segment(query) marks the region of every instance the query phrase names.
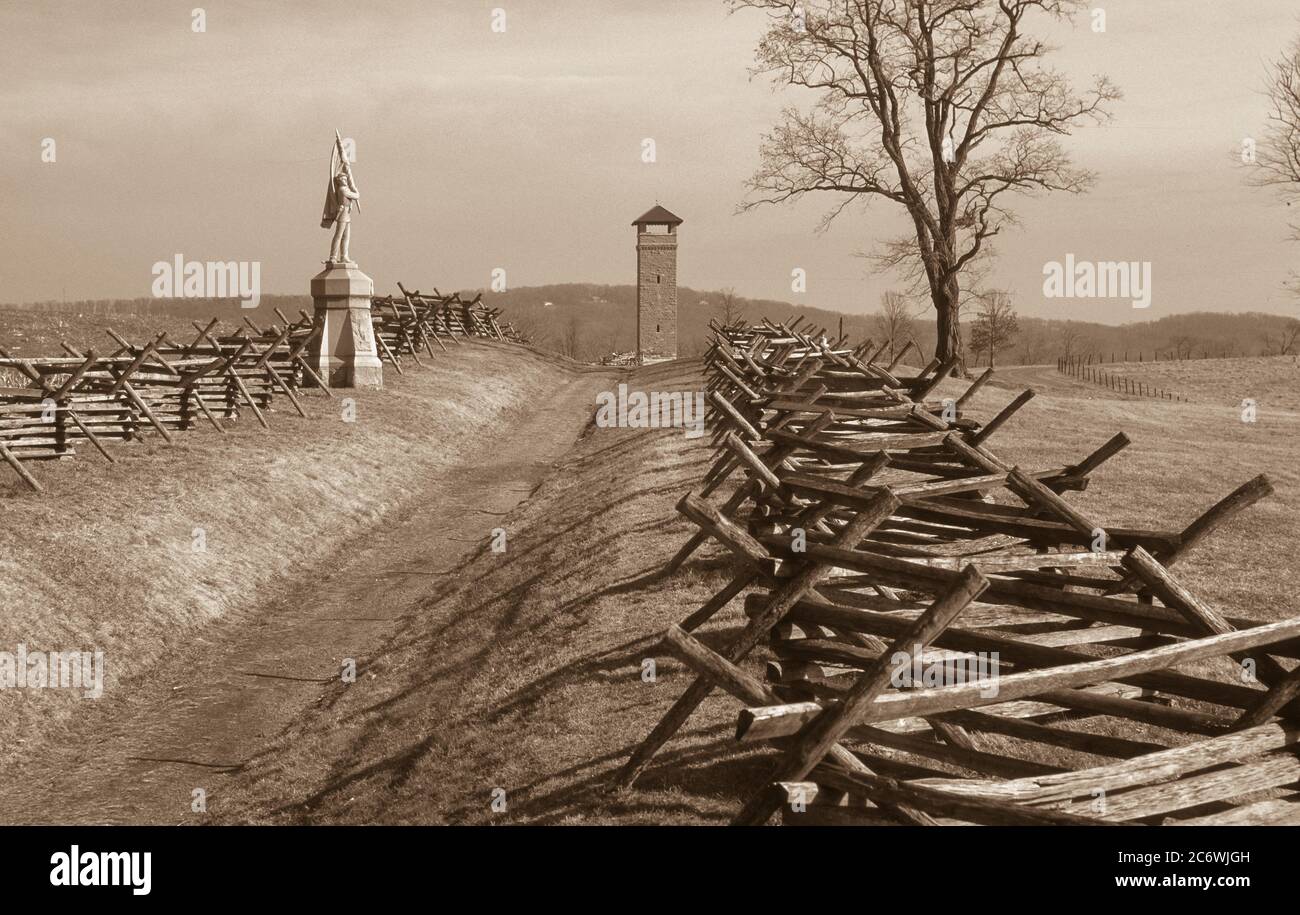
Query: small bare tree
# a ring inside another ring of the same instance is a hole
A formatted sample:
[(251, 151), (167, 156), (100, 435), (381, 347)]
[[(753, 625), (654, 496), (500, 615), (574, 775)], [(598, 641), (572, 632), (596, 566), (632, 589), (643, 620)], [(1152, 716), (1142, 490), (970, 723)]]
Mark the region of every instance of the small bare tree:
[(892, 362), (897, 352), (904, 348), (915, 333), (915, 322), (906, 297), (901, 293), (894, 291), (886, 291), (881, 296), (881, 307), (872, 320), (876, 334), (886, 343), (890, 362)]
[(744, 310), (738, 301), (734, 288), (729, 287), (721, 291), (716, 312), (717, 319), (724, 327), (729, 327), (741, 321), (744, 316)]
[(1030, 329), (1020, 332), (1018, 343), (1019, 359), (1021, 365), (1036, 365), (1046, 343), (1042, 329), (1031, 325)]
[(1300, 344), (1300, 319), (1290, 319), (1283, 326), (1280, 332), (1280, 347), (1282, 355), (1296, 355), (1297, 349)]
[(570, 315), (563, 329), (562, 340), (562, 354), (573, 359), (577, 359), (580, 347), (581, 326), (579, 317), (576, 313)]
[(1189, 358), (1192, 354), (1196, 341), (1194, 337), (1188, 334), (1178, 334), (1173, 337), (1171, 341), (1173, 353), (1177, 359), (1182, 360)]
[(1077, 356), (1081, 355), (1090, 348), (1090, 342), (1080, 329), (1071, 322), (1066, 322), (1061, 328), (1058, 335), (1058, 343), (1062, 357), (1068, 362)]
[[(1257, 186), (1275, 188), (1288, 205), (1300, 200), (1300, 38), (1297, 38), (1269, 69), (1266, 91), (1269, 104), (1268, 118), (1259, 144), (1248, 138), (1241, 152), (1242, 161), (1250, 167), (1249, 180)], [(1300, 276), (1293, 272), (1287, 285), (1292, 292), (1300, 296)], [(1300, 240), (1300, 226), (1292, 222), (1292, 240)]]
[(1296, 355), (1300, 344), (1300, 319), (1289, 319), (1274, 331), (1266, 331), (1263, 335), (1264, 355)]
[(754, 8), (769, 14), (769, 27), (756, 52), (756, 72), (769, 74), (775, 82), (814, 90), (820, 97), (809, 113), (787, 108), (782, 123), (763, 139), (760, 165), (750, 184), (752, 195), (745, 208), (788, 201), (817, 191), (843, 195), (822, 220), (824, 226), (853, 202), (884, 199), (908, 215), (908, 234), (887, 244), (876, 256), (882, 266), (901, 269), (917, 290), (927, 292), (937, 316), (936, 357), (946, 363), (962, 354), (960, 310), (963, 281), (990, 252), (991, 240), (1016, 219), (1007, 202), (1011, 195), (1053, 191), (1082, 192), (1092, 183), (1091, 173), (1074, 167), (1058, 140), (1078, 124), (1105, 119), (1107, 104), (1121, 95), (1103, 76), (1085, 93), (1077, 94), (1063, 75), (1045, 62), (1052, 47), (1031, 33), (1071, 18), (1086, 5), (1078, 0), (731, 0), (732, 8)]
[(1011, 303), (1010, 295), (1004, 291), (990, 291), (978, 296), (980, 306), (972, 326), (971, 344), (977, 356), (981, 351), (987, 354), (989, 367), (993, 367), (997, 353), (1012, 343), (1019, 331), (1017, 315)]

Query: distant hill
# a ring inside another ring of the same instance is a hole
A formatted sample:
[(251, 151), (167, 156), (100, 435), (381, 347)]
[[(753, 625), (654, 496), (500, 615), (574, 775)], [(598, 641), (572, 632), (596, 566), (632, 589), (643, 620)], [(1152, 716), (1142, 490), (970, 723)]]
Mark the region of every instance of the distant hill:
[[(626, 285), (562, 284), (546, 286), (523, 287), (500, 293), (484, 292), (484, 303), (503, 309), (514, 325), (542, 345), (581, 360), (591, 360), (608, 353), (635, 350), (636, 308), (636, 286)], [(688, 356), (702, 353), (707, 344), (709, 320), (720, 314), (723, 292), (703, 292), (686, 287), (678, 287), (678, 327), (679, 355)], [(844, 321), (844, 332), (857, 340), (868, 330), (869, 318), (821, 309), (795, 306), (787, 302), (736, 298), (736, 304), (751, 321), (766, 317), (779, 322), (800, 314), (837, 335), (841, 317)], [(478, 293), (474, 291), (462, 291), (462, 295)]]
[(278, 321), (273, 311), (278, 307), (290, 317), (295, 317), (299, 309), (311, 311), (312, 301), (309, 295), (262, 295), (258, 307), (254, 309), (243, 309), (238, 299), (224, 298), (154, 298), (78, 300), (66, 302), (52, 301), (0, 305), (0, 309), (29, 310), (52, 314), (109, 316), (116, 315), (163, 315), (205, 321), (215, 316), (229, 322), (240, 323), (245, 315), (257, 323), (268, 323)]
[[(1287, 340), (1283, 329), (1295, 318), (1259, 313), (1196, 312), (1118, 326), (1097, 323), (1021, 317), (1016, 342), (995, 359), (1002, 364), (1049, 364), (1068, 349), (1072, 354), (1110, 360), (1132, 359), (1173, 358), (1275, 354), (1288, 342), (1292, 353), (1300, 349), (1300, 339)], [(518, 288), (501, 293), (484, 292), (484, 302), (503, 308), (516, 326), (527, 331), (538, 343), (579, 359), (590, 360), (609, 352), (634, 350), (636, 287), (629, 285), (564, 284)], [(884, 340), (874, 314), (849, 314), (781, 301), (736, 298), (736, 304), (747, 319), (768, 318), (779, 321), (803, 315), (808, 323), (826, 328), (832, 337), (842, 331), (853, 340)], [(719, 316), (724, 293), (679, 287), (679, 352), (683, 355), (700, 354), (706, 345), (709, 319)], [(934, 319), (923, 316), (914, 321), (914, 339), (928, 357), (934, 350), (936, 332)], [(970, 321), (963, 321), (964, 337), (969, 340)]]
[[(1052, 363), (1063, 353), (1106, 360), (1167, 358), (1196, 358), (1300, 352), (1300, 338), (1287, 330), (1297, 319), (1260, 313), (1195, 312), (1117, 326), (1096, 323), (1021, 317), (1016, 342), (995, 358), (1000, 365)], [(608, 353), (634, 350), (636, 286), (574, 283), (516, 288), (501, 293), (483, 292), (484, 302), (504, 310), (508, 319), (531, 337), (536, 344), (582, 361), (594, 361)], [(235, 299), (128, 299), (30, 303), (0, 307), (64, 314), (170, 315), (202, 320), (215, 316), (237, 324), (246, 316), (256, 323), (273, 323), (277, 307), (290, 316), (312, 307), (309, 295), (263, 295), (258, 309), (244, 310)], [(804, 315), (807, 324), (824, 327), (833, 338), (842, 330), (853, 340), (883, 339), (874, 314), (849, 314), (781, 301), (735, 298), (735, 304), (743, 316), (754, 321), (764, 316), (777, 321)], [(725, 294), (679, 287), (679, 354), (699, 355), (707, 344), (709, 319), (719, 316)], [(913, 338), (927, 356), (934, 350), (935, 325), (926, 312), (913, 323)], [(470, 298), (482, 290), (459, 290)], [(964, 321), (965, 337), (969, 339), (969, 321)], [(423, 292), (434, 288), (417, 284)]]

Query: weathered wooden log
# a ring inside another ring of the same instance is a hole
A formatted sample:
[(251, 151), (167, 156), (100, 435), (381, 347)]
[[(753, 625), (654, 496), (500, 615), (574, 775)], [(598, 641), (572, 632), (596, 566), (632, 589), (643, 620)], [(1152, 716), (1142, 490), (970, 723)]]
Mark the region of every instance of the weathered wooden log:
[[(889, 651), (872, 661), (858, 681), (838, 706), (813, 721), (787, 753), (770, 781), (801, 781), (853, 725), (858, 718), (888, 687), (895, 652), (910, 653), (925, 647), (939, 635), (958, 614), (988, 586), (988, 580), (972, 567), (968, 567), (950, 589), (900, 635)], [(776, 811), (770, 802), (771, 796), (760, 793), (751, 798), (732, 822), (736, 825), (757, 825), (764, 822)]]

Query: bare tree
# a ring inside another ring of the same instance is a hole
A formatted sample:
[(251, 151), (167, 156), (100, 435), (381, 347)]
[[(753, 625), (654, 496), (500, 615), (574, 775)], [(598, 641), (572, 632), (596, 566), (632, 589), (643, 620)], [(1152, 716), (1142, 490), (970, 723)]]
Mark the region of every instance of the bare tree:
[(1058, 344), (1060, 348), (1062, 358), (1068, 361), (1090, 349), (1090, 342), (1080, 329), (1071, 322), (1066, 322), (1061, 328), (1058, 335)]
[(1300, 199), (1300, 39), (1296, 39), (1283, 55), (1270, 66), (1266, 91), (1269, 104), (1269, 112), (1261, 142), (1247, 152), (1243, 150), (1242, 160), (1257, 167), (1251, 173), (1251, 181), (1260, 186), (1276, 187), (1287, 200)]
[(1300, 342), (1300, 319), (1288, 319), (1275, 331), (1267, 331), (1263, 334), (1264, 350), (1263, 355), (1296, 355)]
[(1296, 355), (1298, 345), (1300, 345), (1300, 319), (1290, 319), (1283, 326), (1280, 332), (1280, 349), (1282, 355)]
[(563, 329), (561, 344), (562, 348), (562, 354), (573, 359), (577, 359), (580, 346), (581, 324), (578, 314), (574, 313), (570, 315)]
[(1003, 291), (990, 291), (978, 297), (980, 307), (972, 327), (971, 344), (977, 355), (981, 352), (987, 353), (989, 367), (993, 367), (997, 352), (1011, 344), (1019, 331), (1017, 316), (1008, 293)]
[(1015, 220), (1003, 195), (1059, 190), (1079, 193), (1091, 184), (1092, 173), (1075, 168), (1057, 140), (1081, 122), (1104, 120), (1106, 103), (1121, 97), (1109, 81), (1100, 77), (1086, 96), (1076, 94), (1066, 79), (1043, 62), (1051, 48), (1028, 34), (1030, 25), (1071, 18), (1083, 7), (1082, 0), (731, 0), (733, 7), (765, 10), (772, 21), (756, 52), (756, 72), (772, 75), (773, 81), (817, 90), (820, 99), (809, 113), (788, 109), (781, 124), (765, 137), (746, 208), (789, 200), (822, 190), (844, 195), (823, 219), (823, 227), (854, 201), (882, 198), (905, 209), (911, 219), (907, 236), (888, 242), (875, 258), (884, 266), (901, 268), (917, 290), (927, 291), (937, 316), (936, 357), (946, 362), (962, 353), (960, 318), (962, 281), (991, 250), (989, 241)]
[(881, 307), (873, 319), (875, 333), (882, 338), (882, 342), (886, 342), (890, 361), (892, 362), (896, 353), (907, 345), (907, 341), (913, 337), (915, 332), (915, 322), (906, 297), (901, 293), (894, 291), (886, 291), (881, 296)]
[(1177, 359), (1181, 360), (1189, 358), (1192, 354), (1196, 341), (1194, 337), (1189, 334), (1178, 334), (1173, 337), (1171, 341), (1174, 354)]
[(738, 302), (734, 288), (729, 287), (721, 291), (716, 312), (716, 317), (723, 326), (729, 327), (741, 321), (744, 316), (744, 309)]
[(1031, 365), (1036, 364), (1047, 341), (1044, 338), (1043, 330), (1039, 327), (1032, 326), (1019, 334), (1018, 348), (1020, 365)]
[[(1257, 186), (1275, 188), (1288, 205), (1300, 199), (1300, 37), (1270, 67), (1267, 86), (1269, 113), (1260, 143), (1242, 151), (1242, 160), (1252, 167), (1249, 180)], [(1293, 293), (1300, 294), (1300, 276), (1292, 272), (1288, 286)], [(1300, 225), (1292, 223), (1292, 240), (1300, 240)]]
[(1296, 39), (1281, 57), (1272, 64), (1269, 72), (1267, 90), (1270, 108), (1262, 144), (1255, 150), (1258, 167), (1254, 179), (1263, 184), (1279, 186), (1289, 197), (1300, 198), (1300, 39)]

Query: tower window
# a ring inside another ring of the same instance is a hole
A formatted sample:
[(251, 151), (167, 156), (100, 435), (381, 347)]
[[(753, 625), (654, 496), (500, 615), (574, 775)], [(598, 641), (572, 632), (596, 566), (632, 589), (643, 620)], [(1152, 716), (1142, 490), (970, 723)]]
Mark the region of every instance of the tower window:
[(657, 324), (656, 327), (656, 333), (660, 332), (660, 325)]
[(657, 284), (661, 283), (662, 279), (662, 278), (661, 274), (656, 274), (656, 282)]

